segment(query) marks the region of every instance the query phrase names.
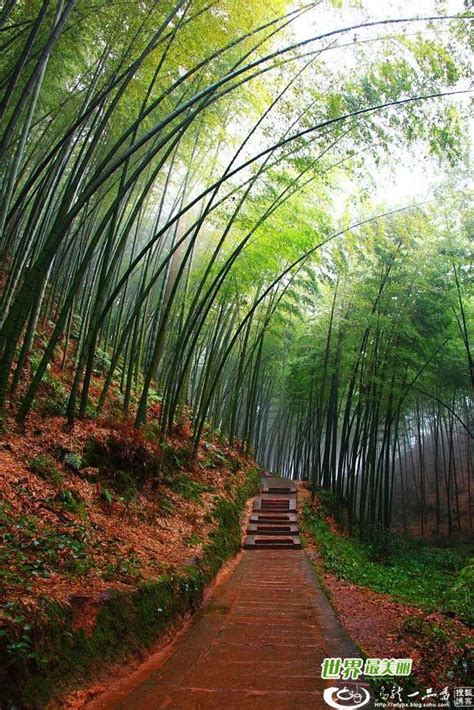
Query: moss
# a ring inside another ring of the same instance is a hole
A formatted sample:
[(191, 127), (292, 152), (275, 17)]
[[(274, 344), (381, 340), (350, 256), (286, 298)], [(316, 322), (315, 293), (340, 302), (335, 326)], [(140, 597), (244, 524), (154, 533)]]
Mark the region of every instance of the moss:
[(246, 479), (242, 485), (238, 487), (234, 495), (237, 507), (241, 510), (244, 508), (247, 499), (258, 494), (260, 489), (260, 471), (256, 468), (252, 468), (248, 473)]
[[(105, 661), (114, 660), (151, 645), (175, 621), (189, 611), (194, 611), (200, 606), (205, 585), (213, 578), (224, 562), (241, 548), (240, 514), (248, 497), (258, 491), (258, 471), (251, 470), (243, 485), (235, 489), (232, 501), (216, 497), (213, 515), (217, 524), (210, 543), (205, 546), (200, 560), (180, 574), (162, 576), (155, 581), (147, 582), (131, 593), (112, 591), (102, 603), (92, 634), (82, 629), (74, 630), (71, 608), (45, 601), (44, 610), (47, 622), (28, 627), (25, 641), (24, 625), (11, 624), (0, 637), (0, 696), (5, 704), (25, 708), (44, 708), (51, 699), (80, 682)], [(23, 640), (21, 653), (15, 650), (15, 643), (20, 635)]]

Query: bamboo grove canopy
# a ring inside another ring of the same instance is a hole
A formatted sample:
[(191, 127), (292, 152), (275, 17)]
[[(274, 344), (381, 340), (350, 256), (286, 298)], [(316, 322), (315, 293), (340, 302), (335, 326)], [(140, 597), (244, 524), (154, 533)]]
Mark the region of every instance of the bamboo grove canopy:
[[(447, 510), (449, 526), (460, 525), (459, 497), (469, 484), (472, 426), (469, 422), (473, 375), (469, 338), (472, 216), (467, 173), (471, 13), (461, 3), (447, 3), (443, 12), (424, 1), (425, 14), (399, 16), (390, 2), (357, 8), (344, 3), (249, 0), (115, 0), (6, 0), (1, 13), (1, 255), (0, 408), (4, 414), (16, 403), (17, 422), (24, 423), (44, 382), (51, 383), (51, 408), (70, 420), (103, 414), (112, 393), (119, 398), (122, 417), (133, 417), (137, 428), (151, 422), (162, 441), (184, 414), (192, 417), (195, 446), (210, 428), (252, 452), (261, 463), (287, 476), (306, 477), (335, 491), (365, 535), (372, 525), (391, 526), (394, 500), (405, 510), (414, 495), (422, 528), (425, 523), (428, 488), (436, 487), (436, 521)], [(415, 192), (402, 204), (384, 197), (388, 171), (404, 159), (415, 177), (422, 161), (436, 184), (426, 199)], [(69, 386), (53, 382), (52, 365), (72, 369)]]

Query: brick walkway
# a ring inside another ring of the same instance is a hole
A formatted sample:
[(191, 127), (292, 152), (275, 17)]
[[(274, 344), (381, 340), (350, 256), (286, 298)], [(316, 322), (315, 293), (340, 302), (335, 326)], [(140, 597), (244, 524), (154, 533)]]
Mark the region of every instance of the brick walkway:
[(129, 688), (125, 697), (109, 701), (105, 698), (94, 703), (94, 708), (130, 710), (156, 710), (163, 708), (182, 710), (212, 709), (227, 710), (295, 710), (328, 708), (321, 695), (326, 683), (320, 679), (320, 663), (325, 656), (350, 656), (359, 655), (339, 624), (314, 575), (304, 550), (290, 549), (245, 549), (241, 559), (230, 579), (215, 590), (209, 601), (195, 617), (186, 633), (179, 639), (161, 667), (155, 670), (135, 688)]

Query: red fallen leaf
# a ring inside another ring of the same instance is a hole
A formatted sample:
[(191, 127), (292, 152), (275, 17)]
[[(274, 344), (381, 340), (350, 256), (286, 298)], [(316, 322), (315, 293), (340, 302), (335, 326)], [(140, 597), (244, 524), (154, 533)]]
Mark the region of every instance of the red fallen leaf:
[[(20, 516), (35, 516), (38, 527), (35, 537), (41, 540), (47, 528), (56, 534), (70, 537), (78, 532), (78, 524), (85, 532), (84, 553), (92, 566), (87, 571), (71, 574), (67, 568), (72, 559), (69, 547), (62, 548), (50, 565), (49, 578), (33, 577), (30, 592), (13, 583), (7, 584), (6, 593), (9, 598), (22, 598), (29, 614), (39, 615), (38, 600), (42, 595), (67, 605), (69, 599), (87, 596), (95, 599), (107, 589), (131, 590), (137, 586), (133, 575), (123, 576), (119, 564), (133, 555), (139, 558), (141, 579), (154, 579), (165, 570), (176, 570), (185, 565), (191, 551), (187, 542), (194, 532), (204, 541), (215, 524), (210, 517), (205, 521), (212, 508), (214, 495), (228, 497), (225, 483), (243, 481), (244, 472), (234, 472), (222, 467), (210, 471), (194, 464), (186, 472), (197, 482), (214, 485), (216, 491), (203, 495), (201, 504), (185, 500), (175, 492), (165, 494), (173, 503), (173, 511), (164, 515), (160, 505), (160, 493), (146, 485), (129, 505), (124, 516), (124, 505), (116, 500), (112, 506), (104, 506), (100, 498), (101, 483), (88, 481), (63, 466), (59, 456), (55, 459), (57, 467), (64, 477), (65, 487), (83, 500), (87, 515), (81, 520), (74, 516), (68, 524), (62, 524), (52, 512), (43, 508), (41, 503), (58, 493), (58, 486), (35, 475), (28, 467), (28, 461), (35, 456), (57, 451), (57, 447), (80, 452), (90, 437), (106, 439), (112, 432), (126, 441), (138, 441), (151, 450), (157, 450), (142, 434), (134, 434), (132, 424), (125, 422), (118, 427), (113, 421), (78, 421), (72, 429), (65, 427), (65, 419), (61, 417), (42, 418), (35, 412), (28, 419), (25, 435), (17, 434), (12, 421), (11, 432), (6, 438), (7, 448), (0, 447), (0, 493), (11, 506), (12, 524)], [(77, 623), (89, 629), (95, 613), (92, 604), (84, 604)], [(171, 443), (177, 447), (185, 446), (186, 428), (183, 424), (181, 433), (175, 432)], [(229, 450), (234, 460), (240, 461), (246, 469), (252, 461)], [(16, 571), (16, 560), (8, 560), (12, 573)]]

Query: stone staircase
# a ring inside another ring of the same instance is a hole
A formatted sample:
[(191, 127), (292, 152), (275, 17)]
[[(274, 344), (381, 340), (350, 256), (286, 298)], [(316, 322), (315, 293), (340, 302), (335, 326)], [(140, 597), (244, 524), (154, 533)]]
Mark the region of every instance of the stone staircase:
[(296, 512), (297, 508), (297, 499), (295, 482), (269, 476), (262, 479), (261, 494), (255, 499), (247, 530), (247, 536), (244, 543), (244, 549), (300, 549), (301, 545), (299, 537)]

